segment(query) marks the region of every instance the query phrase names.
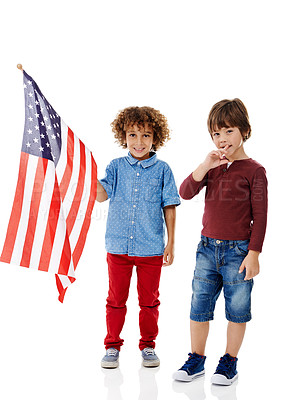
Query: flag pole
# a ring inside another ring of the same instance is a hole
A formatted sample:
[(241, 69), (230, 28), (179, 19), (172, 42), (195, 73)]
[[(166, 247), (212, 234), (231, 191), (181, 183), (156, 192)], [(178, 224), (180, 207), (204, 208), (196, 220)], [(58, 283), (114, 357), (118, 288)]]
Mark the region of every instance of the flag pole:
[(17, 68), (23, 72), (23, 69), (22, 64), (17, 64)]

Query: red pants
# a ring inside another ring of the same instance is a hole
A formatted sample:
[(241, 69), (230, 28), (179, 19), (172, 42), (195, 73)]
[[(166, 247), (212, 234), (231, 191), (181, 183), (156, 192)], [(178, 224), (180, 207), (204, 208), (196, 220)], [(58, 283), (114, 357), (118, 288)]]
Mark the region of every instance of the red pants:
[(159, 295), (158, 291), (162, 265), (163, 261), (163, 256), (144, 257), (133, 257), (126, 255), (117, 255), (108, 253), (107, 256), (109, 279), (109, 289), (106, 308), (107, 335), (104, 342), (106, 349), (113, 347), (119, 350), (123, 343), (123, 339), (119, 338), (124, 324), (126, 312), (126, 303), (128, 298), (129, 288), (134, 264), (137, 270), (137, 287), (140, 310), (139, 317), (139, 322), (141, 338), (139, 344), (140, 351), (146, 347), (155, 348), (155, 339), (158, 333), (158, 308), (160, 304), (158, 299)]

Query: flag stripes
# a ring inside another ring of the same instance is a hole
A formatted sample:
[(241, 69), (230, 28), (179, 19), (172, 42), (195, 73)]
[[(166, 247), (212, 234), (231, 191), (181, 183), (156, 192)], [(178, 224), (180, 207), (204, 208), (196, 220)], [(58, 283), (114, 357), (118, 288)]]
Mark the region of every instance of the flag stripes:
[[(25, 90), (28, 89), (26, 100), (27, 107), (26, 116), (42, 133), (33, 133), (32, 126), (25, 128), (17, 185), (6, 237), (0, 261), (11, 263), (56, 274), (56, 282), (59, 293), (59, 299), (62, 303), (67, 288), (75, 279), (75, 271), (83, 250), (91, 219), (91, 215), (96, 197), (97, 183), (97, 166), (91, 153), (58, 116), (41, 93), (37, 85), (28, 75), (24, 73)], [(46, 156), (41, 156), (47, 146)], [(40, 143), (38, 148), (33, 144)], [(33, 94), (36, 100), (32, 102)], [(46, 143), (46, 134), (48, 138)]]

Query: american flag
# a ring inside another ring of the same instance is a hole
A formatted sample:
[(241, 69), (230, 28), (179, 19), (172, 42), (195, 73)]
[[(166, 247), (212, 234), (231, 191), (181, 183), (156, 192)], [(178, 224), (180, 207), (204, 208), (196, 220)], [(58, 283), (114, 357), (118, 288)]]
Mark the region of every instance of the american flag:
[(25, 122), (18, 179), (15, 195), (5, 241), (0, 261), (49, 272), (56, 274), (56, 281), (59, 294), (59, 299), (62, 303), (67, 287), (75, 281), (75, 271), (83, 249), (90, 223), (92, 210), (95, 202), (97, 185), (97, 168), (93, 155), (62, 120), (43, 95), (36, 83), (27, 73), (23, 71), (25, 101)]

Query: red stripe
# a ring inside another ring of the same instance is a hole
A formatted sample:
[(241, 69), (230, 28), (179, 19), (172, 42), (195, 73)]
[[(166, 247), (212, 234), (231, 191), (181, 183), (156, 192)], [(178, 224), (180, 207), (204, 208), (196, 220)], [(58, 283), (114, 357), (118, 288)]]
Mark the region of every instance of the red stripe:
[[(61, 303), (63, 303), (65, 294), (68, 287), (68, 286), (64, 288), (58, 275), (57, 274), (55, 275), (56, 279), (56, 283), (59, 294), (59, 296), (58, 298)], [(73, 283), (75, 280), (75, 278), (69, 277), (70, 283)]]
[(12, 209), (8, 226), (7, 231), (6, 237), (3, 249), (0, 259), (3, 263), (4, 262), (10, 263), (17, 234), (19, 223), (21, 216), (23, 202), (23, 198), (26, 178), (27, 167), (29, 156), (27, 153), (21, 152), (18, 180)]
[(48, 159), (39, 158), (38, 163), (36, 170), (34, 184), (31, 199), (31, 203), (30, 207), (28, 224), (27, 228), (25, 241), (24, 243), (22, 257), (20, 265), (25, 267), (29, 267), (31, 255), (32, 248), (33, 246), (35, 233), (38, 217), (39, 208), (42, 196), (44, 184), (48, 163)]
[(78, 180), (74, 198), (68, 215), (66, 221), (68, 235), (70, 235), (77, 217), (77, 215), (80, 205), (84, 188), (85, 177), (86, 169), (86, 163), (85, 146), (80, 140), (80, 166)]
[(65, 275), (67, 275), (69, 270), (71, 258), (72, 257), (71, 250), (68, 233), (66, 232), (61, 258), (59, 267), (58, 274)]
[(54, 186), (48, 217), (47, 223), (42, 249), (39, 265), (38, 269), (44, 271), (48, 271), (53, 246), (58, 222), (59, 218), (61, 204), (59, 187), (56, 174), (55, 172), (55, 181)]
[(90, 224), (92, 211), (94, 206), (97, 192), (97, 167), (94, 159), (91, 153), (91, 182), (90, 195), (88, 204), (85, 217), (80, 233), (78, 240), (72, 255), (74, 268), (76, 269), (76, 267), (80, 258), (85, 244), (86, 238)]
[(67, 143), (67, 162), (66, 166), (65, 171), (61, 180), (60, 187), (60, 192), (62, 201), (63, 201), (67, 192), (69, 184), (71, 179), (73, 166), (74, 150), (74, 135), (70, 128), (68, 128)]

